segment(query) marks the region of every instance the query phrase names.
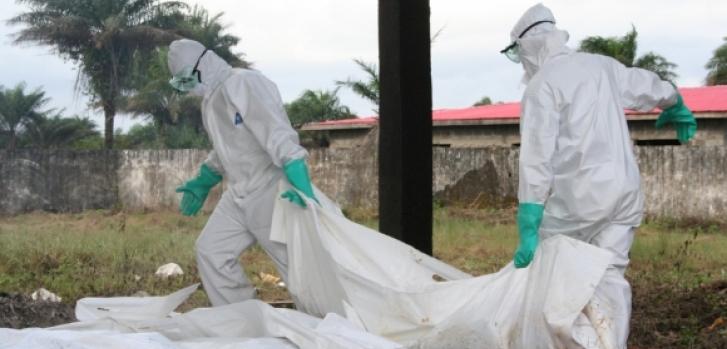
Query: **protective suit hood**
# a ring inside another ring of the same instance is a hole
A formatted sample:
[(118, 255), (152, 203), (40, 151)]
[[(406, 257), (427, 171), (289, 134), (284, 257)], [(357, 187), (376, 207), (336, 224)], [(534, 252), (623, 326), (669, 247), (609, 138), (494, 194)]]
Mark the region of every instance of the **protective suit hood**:
[(200, 43), (196, 41), (187, 39), (182, 39), (174, 41), (170, 44), (168, 56), (168, 65), (172, 75), (176, 75), (186, 67), (192, 67), (199, 61), (197, 68), (200, 72), (201, 81), (191, 93), (198, 96), (206, 96), (224, 81), (231, 73), (231, 66), (210, 49), (205, 52), (205, 47)]
[[(525, 74), (523, 78), (523, 83), (527, 83), (548, 60), (556, 56), (573, 52), (565, 46), (569, 36), (567, 32), (559, 30), (555, 27), (556, 20), (551, 10), (541, 3), (539, 3), (526, 10), (511, 30), (510, 35), (511, 44), (509, 47), (517, 46), (519, 59), (525, 70)], [(505, 52), (507, 48), (501, 52)]]
[(528, 32), (530, 28), (540, 22), (546, 21), (555, 24), (555, 18), (551, 11), (541, 3), (539, 3), (526, 10), (511, 31), (510, 36), (511, 42), (516, 42), (524, 33)]
[(571, 54), (573, 51), (565, 45), (570, 37), (566, 31), (560, 30), (545, 22), (541, 28), (535, 28), (524, 37), (517, 40), (520, 47), (519, 53), (525, 72), (522, 82), (527, 83), (535, 75), (546, 62), (556, 57)]

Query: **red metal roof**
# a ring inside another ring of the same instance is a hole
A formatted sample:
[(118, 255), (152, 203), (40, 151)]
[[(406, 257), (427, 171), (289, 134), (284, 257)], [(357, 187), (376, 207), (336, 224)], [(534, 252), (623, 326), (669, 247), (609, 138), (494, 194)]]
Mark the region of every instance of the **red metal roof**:
[[(439, 109), (433, 111), (433, 123), (439, 123), (454, 122), (459, 121), (520, 119), (520, 102), (511, 102), (457, 109)], [(706, 113), (727, 113), (727, 85), (716, 86), (685, 88), (679, 88), (685, 103), (695, 114)], [(378, 117), (370, 116), (370, 117), (328, 121), (317, 123), (309, 125), (318, 129), (330, 127), (343, 128), (350, 126), (365, 126), (377, 124)], [(643, 113), (627, 110), (626, 115), (656, 115), (659, 110)]]
[(727, 112), (727, 85), (721, 85), (719, 86), (698, 87), (690, 88), (680, 88), (679, 90), (683, 97), (685, 104), (695, 113), (722, 112)]

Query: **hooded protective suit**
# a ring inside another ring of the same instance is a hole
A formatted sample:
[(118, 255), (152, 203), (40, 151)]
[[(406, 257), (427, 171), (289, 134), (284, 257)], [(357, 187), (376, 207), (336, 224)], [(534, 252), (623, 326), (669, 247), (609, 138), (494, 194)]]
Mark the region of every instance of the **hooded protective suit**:
[(191, 92), (203, 97), (202, 106), (203, 124), (214, 147), (204, 164), (227, 179), (228, 187), (208, 221), (196, 244), (198, 267), (203, 284), (212, 304), (216, 306), (242, 301), (254, 297), (255, 289), (245, 276), (239, 264), (239, 257), (242, 252), (257, 242), (272, 259), (283, 278), (287, 277), (287, 257), (285, 245), (269, 241), (269, 232), (278, 180), (284, 177), (283, 167), (292, 161), (306, 157), (308, 153), (299, 144), (298, 136), (288, 119), (275, 84), (258, 72), (244, 69), (234, 69), (212, 51), (205, 52), (204, 46), (195, 41), (183, 39), (172, 42), (168, 55), (168, 65), (173, 75), (198, 63), (197, 67), (201, 81)]
[(596, 296), (609, 314), (618, 337), (611, 340), (619, 348), (626, 348), (631, 306), (631, 290), (623, 275), (629, 260), (628, 254), (633, 238), (633, 231), (641, 222), (643, 210), (643, 196), (640, 186), (640, 176), (629, 135), (624, 108), (643, 111), (672, 106), (677, 102), (677, 90), (652, 72), (636, 68), (628, 68), (610, 57), (572, 51), (566, 45), (568, 33), (556, 28), (554, 16), (544, 5), (538, 4), (527, 11), (513, 29), (510, 39), (519, 46), (519, 56), (525, 70), (526, 89), (522, 99), (521, 138), (518, 199), (521, 204), (534, 204), (544, 208), (538, 231), (541, 240), (557, 234), (564, 234), (610, 250), (615, 254), (612, 266), (597, 289)]

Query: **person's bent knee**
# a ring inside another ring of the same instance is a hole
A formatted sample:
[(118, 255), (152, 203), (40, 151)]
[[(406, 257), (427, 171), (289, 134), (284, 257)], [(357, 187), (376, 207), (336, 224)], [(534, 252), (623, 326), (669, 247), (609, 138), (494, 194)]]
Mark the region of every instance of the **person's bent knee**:
[(198, 259), (206, 260), (210, 260), (210, 258), (214, 253), (213, 249), (210, 248), (208, 241), (206, 241), (204, 231), (197, 239), (195, 242), (195, 252)]

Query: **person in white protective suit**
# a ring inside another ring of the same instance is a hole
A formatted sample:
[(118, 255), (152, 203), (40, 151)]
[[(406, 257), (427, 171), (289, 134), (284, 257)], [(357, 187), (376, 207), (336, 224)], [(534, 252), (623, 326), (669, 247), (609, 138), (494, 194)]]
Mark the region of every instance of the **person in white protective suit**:
[[(243, 301), (254, 297), (257, 291), (244, 274), (239, 262), (239, 255), (257, 242), (271, 258), (284, 280), (287, 278), (287, 254), (285, 245), (269, 240), (273, 208), (279, 180), (285, 176), (292, 186), (309, 197), (315, 199), (305, 160), (307, 153), (299, 144), (298, 136), (287, 118), (280, 95), (274, 83), (257, 71), (233, 68), (212, 51), (195, 41), (183, 39), (171, 42), (168, 55), (168, 65), (173, 77), (169, 83), (177, 90), (202, 96), (202, 120), (214, 148), (200, 167), (198, 176), (176, 189), (184, 195), (179, 208), (183, 215), (194, 215), (200, 210), (210, 190), (225, 177), (228, 183), (227, 188), (196, 242), (196, 253), (199, 272), (206, 292), (213, 306), (218, 306)], [(306, 204), (296, 190), (291, 189), (282, 195), (303, 208)]]
[(522, 98), (521, 141), (519, 164), (519, 204), (517, 218), (520, 241), (513, 259), (516, 268), (526, 267), (531, 261), (539, 241), (558, 234), (564, 234), (611, 251), (614, 255), (612, 263), (598, 287), (594, 298), (602, 313), (607, 314), (613, 322), (615, 337), (609, 340), (621, 348), (626, 348), (631, 308), (631, 288), (624, 275), (635, 230), (642, 220), (644, 198), (640, 186), (640, 177), (628, 130), (624, 108), (647, 112), (656, 107), (663, 109), (656, 127), (672, 123), (680, 141), (687, 142), (696, 133), (696, 123), (692, 114), (685, 106), (677, 90), (671, 83), (661, 80), (655, 73), (637, 68), (628, 68), (610, 57), (572, 51), (567, 47), (568, 33), (556, 28), (553, 13), (541, 4), (537, 4), (526, 11), (510, 33), (511, 44), (501, 52), (516, 63), (522, 63), (525, 73), (523, 80), (527, 86)]

